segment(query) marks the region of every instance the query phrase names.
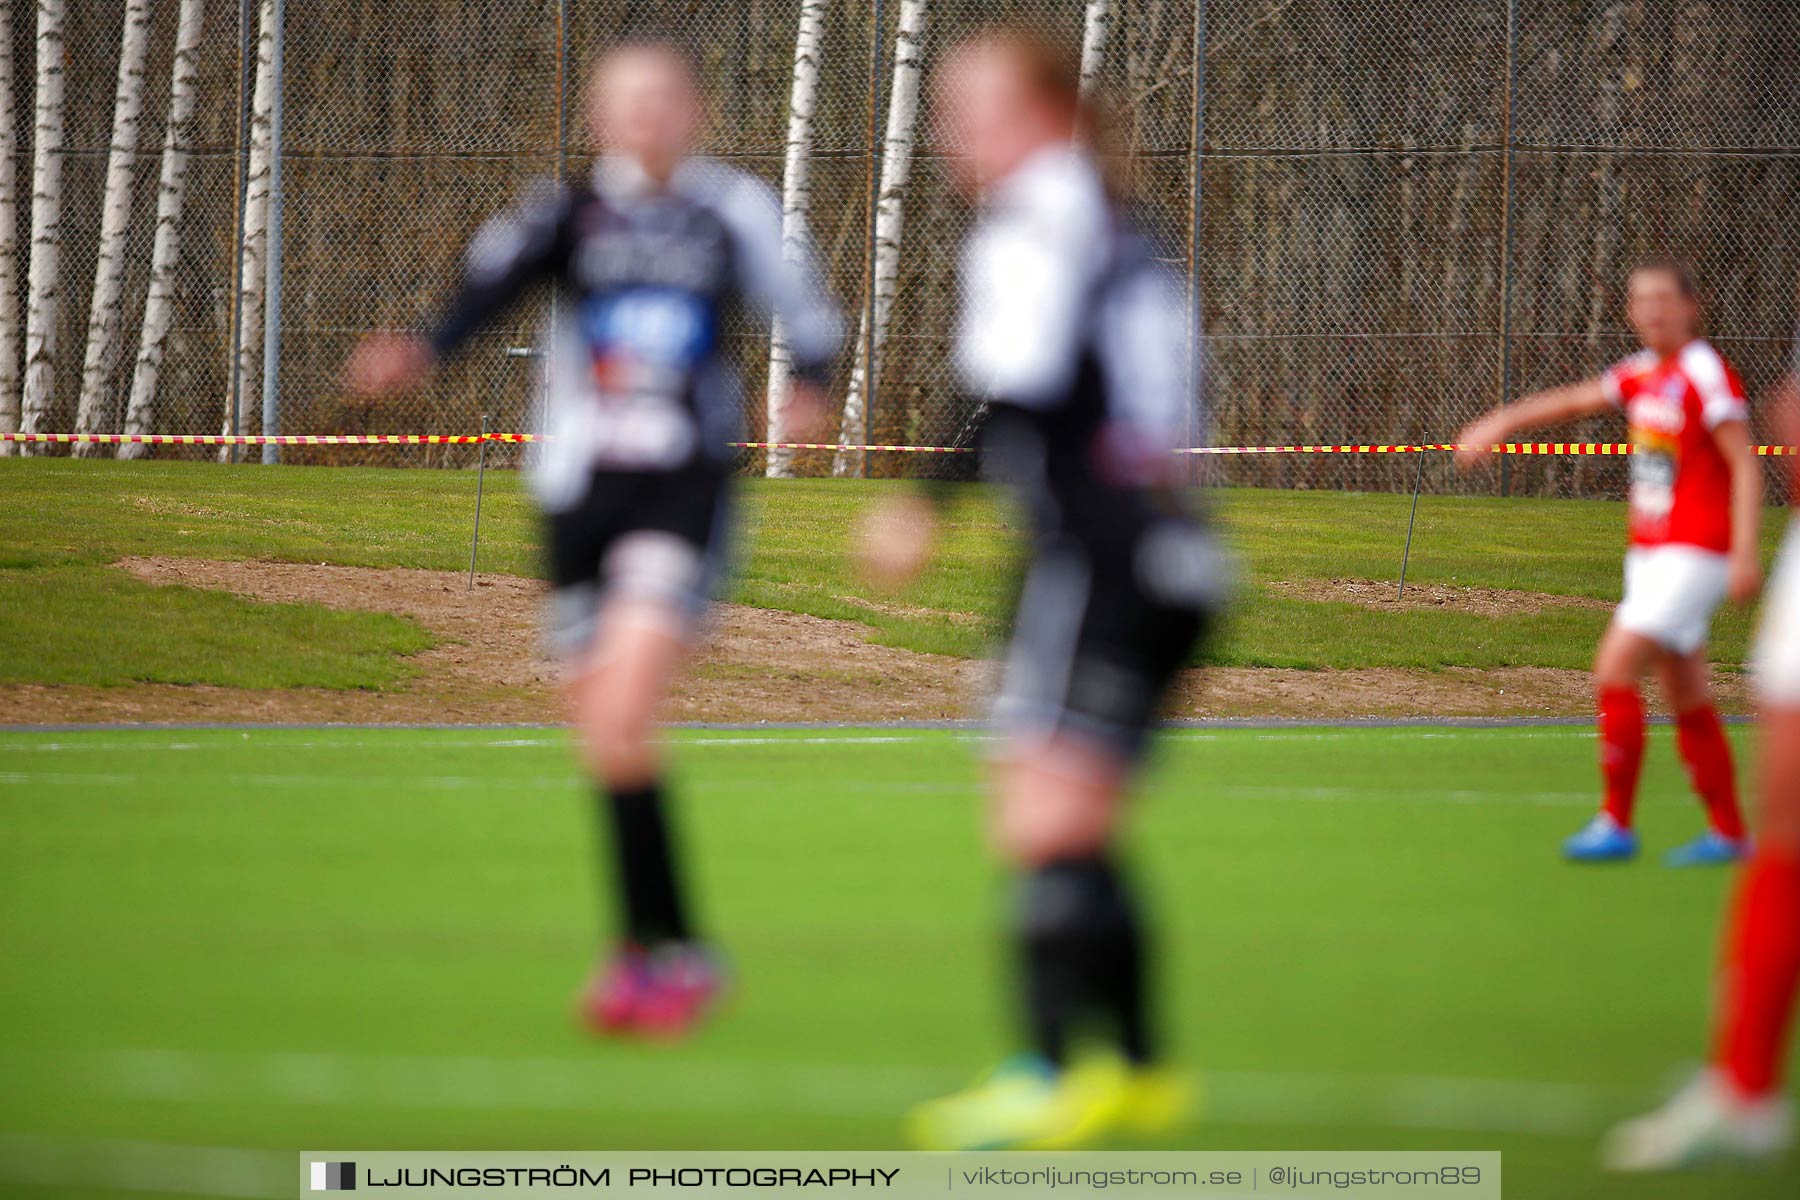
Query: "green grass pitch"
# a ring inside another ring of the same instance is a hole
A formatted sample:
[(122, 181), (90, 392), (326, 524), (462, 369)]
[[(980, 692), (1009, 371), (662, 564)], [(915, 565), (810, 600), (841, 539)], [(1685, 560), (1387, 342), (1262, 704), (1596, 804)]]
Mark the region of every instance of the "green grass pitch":
[[(396, 618), (291, 605), (285, 613), (233, 597), (153, 587), (107, 565), (128, 554), (466, 570), (476, 480), (466, 471), (238, 467), (192, 462), (118, 462), (31, 458), (0, 460), (0, 612), (0, 683), (159, 683), (382, 688), (405, 685), (405, 655), (430, 641), (427, 631)], [(1584, 670), (1609, 616), (1604, 604), (1489, 616), (1465, 611), (1413, 608), (1400, 619), (1355, 603), (1303, 598), (1280, 584), (1348, 577), (1393, 580), (1398, 573), (1410, 499), (1403, 495), (1237, 489), (1212, 492), (1221, 527), (1242, 565), (1241, 602), (1211, 652), (1219, 665), (1300, 668), (1537, 666)], [(896, 604), (859, 583), (849, 561), (850, 533), (868, 502), (899, 485), (896, 481), (827, 480), (747, 481), (741, 507), (747, 543), (733, 599), (756, 606), (861, 622), (873, 641), (914, 650), (973, 656), (985, 653), (1005, 601), (1014, 541), (1005, 510), (975, 492), (953, 510), (936, 565)], [(1624, 546), (1624, 507), (1610, 502), (1427, 496), (1421, 504), (1410, 577), (1414, 582), (1513, 589), (1606, 601), (1617, 599)], [(538, 570), (537, 527), (516, 471), (488, 474), (480, 569), (529, 576)], [(1742, 663), (1755, 614), (1728, 606), (1716, 620), (1710, 651), (1727, 668)], [(1772, 557), (1784, 521), (1775, 509), (1765, 519), (1765, 558)]]
[[(742, 989), (725, 1018), (690, 1043), (663, 1048), (600, 1044), (575, 1031), (568, 1010), (599, 933), (588, 802), (560, 733), (528, 730), (341, 730), (0, 732), (0, 1194), (51, 1198), (79, 1192), (26, 1186), (51, 1160), (98, 1180), (138, 1143), (212, 1146), (286, 1195), (296, 1148), (881, 1148), (896, 1145), (903, 1109), (964, 1079), (1010, 1047), (996, 922), (1005, 889), (980, 852), (980, 738), (950, 731), (680, 731), (672, 750), (704, 913), (735, 957)], [(1583, 729), (1184, 729), (1168, 735), (1131, 834), (1162, 921), (1164, 1020), (1182, 1058), (1207, 1074), (1208, 1115), (1165, 1145), (1197, 1148), (1500, 1149), (1508, 1196), (1531, 1199), (1794, 1196), (1797, 1173), (1619, 1181), (1593, 1169), (1594, 1137), (1611, 1120), (1649, 1102), (1703, 1051), (1709, 963), (1728, 877), (1659, 867), (1571, 870), (1554, 853), (1592, 804), (1592, 746)], [(1664, 730), (1653, 739), (1643, 825), (1653, 853), (1697, 827)]]

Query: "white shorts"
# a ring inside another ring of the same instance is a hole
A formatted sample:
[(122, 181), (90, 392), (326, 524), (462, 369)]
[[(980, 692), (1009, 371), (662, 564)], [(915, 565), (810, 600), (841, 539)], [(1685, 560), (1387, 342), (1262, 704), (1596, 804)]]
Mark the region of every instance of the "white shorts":
[(1800, 706), (1800, 517), (1791, 523), (1764, 601), (1761, 625), (1752, 658), (1752, 670), (1758, 696), (1763, 702), (1784, 707)]
[(1647, 638), (1678, 655), (1690, 655), (1705, 645), (1714, 613), (1726, 597), (1728, 586), (1728, 558), (1723, 554), (1682, 544), (1631, 548), (1625, 558), (1623, 598), (1614, 615), (1615, 625)]

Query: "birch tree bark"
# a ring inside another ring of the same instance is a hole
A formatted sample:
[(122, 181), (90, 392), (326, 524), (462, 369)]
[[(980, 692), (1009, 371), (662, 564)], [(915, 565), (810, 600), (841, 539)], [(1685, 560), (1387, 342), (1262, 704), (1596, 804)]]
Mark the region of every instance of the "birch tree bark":
[[(923, 38), (929, 0), (902, 0), (897, 31), (894, 72), (884, 144), (881, 181), (876, 213), (875, 254), (871, 283), (873, 303), (864, 309), (857, 344), (857, 357), (843, 411), (838, 441), (840, 447), (866, 444), (869, 432), (867, 402), (870, 381), (877, 373), (897, 279), (902, 233), (904, 200), (909, 180), (919, 96)], [(842, 476), (853, 473), (860, 456), (841, 448), (834, 457), (833, 475)], [(873, 308), (873, 330), (869, 325)]]
[[(237, 388), (234, 396), (228, 385), (222, 433), (243, 432), (246, 426), (242, 419), (245, 398), (259, 393), (264, 299), (263, 280), (267, 257), (267, 228), (270, 194), (271, 114), (273, 99), (273, 0), (261, 0), (256, 74), (253, 93), (249, 156), (243, 204), (243, 239), (240, 289), (235, 301), (239, 306), (239, 324), (236, 351)], [(229, 461), (231, 448), (221, 446), (220, 461)]]
[[(37, 0), (36, 75), (31, 259), (28, 271), (25, 367), (20, 426), (22, 432), (45, 432), (53, 398), (57, 323), (60, 298), (59, 276), (62, 194), (62, 149), (64, 129), (64, 5), (63, 0)], [(33, 453), (30, 445), (20, 445), (21, 454)]]
[[(15, 155), (17, 151), (12, 96), (14, 77), (14, 60), (10, 5), (0, 5), (0, 433), (17, 432), (20, 416), (19, 313), (17, 299), (17, 177)], [(0, 442), (0, 457), (12, 453), (16, 443)]]
[[(795, 48), (783, 184), (782, 233), (784, 255), (792, 262), (805, 253), (806, 222), (810, 205), (809, 162), (812, 145), (812, 127), (821, 62), (828, 0), (802, 0)], [(774, 444), (788, 439), (781, 417), (791, 382), (791, 357), (778, 319), (772, 328), (766, 401), (768, 441)], [(772, 448), (767, 451), (765, 475), (771, 478), (786, 478), (792, 475), (792, 451)]]
[(1084, 99), (1090, 96), (1104, 61), (1106, 41), (1112, 19), (1113, 0), (1087, 0), (1085, 8), (1084, 31), (1080, 62), (1080, 92)]
[[(149, 0), (126, 0), (116, 87), (113, 130), (102, 202), (102, 216), (81, 386), (77, 405), (76, 430), (82, 433), (104, 432), (112, 414), (109, 394), (123, 326), (122, 305), (127, 233), (131, 212), (132, 171), (143, 98), (144, 69), (150, 22)], [(87, 443), (74, 446), (74, 455), (91, 458), (104, 452), (99, 444)]]
[[(203, 0), (181, 0), (171, 81), (168, 123), (163, 146), (153, 253), (137, 358), (135, 363), (123, 432), (140, 435), (152, 432), (157, 384), (174, 312), (175, 272), (179, 257), (180, 222), (185, 198), (189, 141), (197, 87), (199, 42), (202, 26)], [(148, 448), (141, 444), (126, 443), (119, 447), (118, 457), (128, 459), (142, 458)]]

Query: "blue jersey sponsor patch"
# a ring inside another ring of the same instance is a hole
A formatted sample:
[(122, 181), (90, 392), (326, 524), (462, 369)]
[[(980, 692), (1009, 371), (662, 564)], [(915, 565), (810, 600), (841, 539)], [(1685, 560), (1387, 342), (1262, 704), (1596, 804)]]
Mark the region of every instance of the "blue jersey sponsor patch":
[(644, 366), (691, 371), (711, 353), (716, 334), (714, 306), (706, 297), (680, 289), (641, 287), (606, 292), (584, 300), (581, 325), (596, 361), (623, 359)]

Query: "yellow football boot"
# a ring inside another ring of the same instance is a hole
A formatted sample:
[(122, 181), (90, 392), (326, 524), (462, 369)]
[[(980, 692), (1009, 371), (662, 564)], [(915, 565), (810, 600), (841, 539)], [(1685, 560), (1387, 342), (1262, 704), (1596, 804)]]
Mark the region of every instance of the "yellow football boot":
[(1164, 1134), (1197, 1118), (1202, 1104), (1201, 1088), (1196, 1076), (1168, 1066), (1152, 1066), (1131, 1070), (1127, 1085), (1127, 1094), (1121, 1112), (1121, 1127), (1138, 1136), (1156, 1136)]
[(907, 1136), (914, 1145), (927, 1150), (1065, 1150), (1090, 1146), (1123, 1128), (1138, 1133), (1161, 1133), (1187, 1116), (1193, 1102), (1193, 1088), (1183, 1075), (1161, 1069), (1135, 1070), (1115, 1056), (1090, 1057), (1060, 1073), (1035, 1055), (1010, 1059), (968, 1090), (918, 1106), (907, 1118)]

